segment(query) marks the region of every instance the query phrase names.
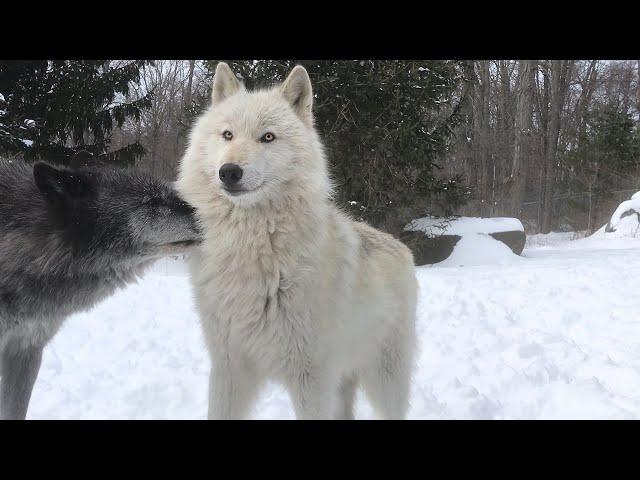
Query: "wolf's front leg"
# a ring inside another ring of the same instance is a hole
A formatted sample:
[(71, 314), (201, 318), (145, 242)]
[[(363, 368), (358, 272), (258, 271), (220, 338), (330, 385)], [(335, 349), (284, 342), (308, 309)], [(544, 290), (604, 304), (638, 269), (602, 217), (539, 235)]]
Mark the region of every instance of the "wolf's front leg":
[(209, 382), (209, 402), (208, 419), (216, 420), (245, 419), (249, 413), (261, 384), (260, 380), (254, 369), (247, 361), (230, 358), (229, 354), (217, 354), (213, 356)]
[(41, 365), (43, 346), (32, 346), (24, 347), (19, 339), (7, 343), (1, 354), (0, 363), (1, 369), (0, 374), (1, 378), (0, 393), (0, 419), (7, 420), (25, 420), (31, 395)]

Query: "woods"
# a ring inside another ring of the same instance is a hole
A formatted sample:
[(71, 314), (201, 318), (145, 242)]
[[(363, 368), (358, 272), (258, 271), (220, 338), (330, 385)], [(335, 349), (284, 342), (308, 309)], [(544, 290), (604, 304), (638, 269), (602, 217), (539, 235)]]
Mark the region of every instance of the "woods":
[(521, 60), (517, 61), (467, 61), (464, 66), (468, 106), (465, 124), (457, 133), (457, 147), (445, 161), (448, 172), (463, 171), (465, 183), (473, 192), (468, 203), (460, 210), (466, 214), (488, 216), (506, 215), (520, 218), (531, 233), (547, 233), (552, 230), (591, 230), (601, 227), (610, 208), (638, 189), (639, 184), (638, 81), (640, 66), (638, 61)]
[[(296, 62), (305, 65), (315, 87), (315, 120), (326, 144), (339, 204), (353, 215), (397, 235), (408, 221), (426, 214), (457, 214), (477, 216), (513, 216), (521, 219), (528, 233), (599, 229), (614, 206), (640, 188), (640, 135), (638, 131), (640, 100), (640, 61), (589, 60), (341, 61), (284, 60), (228, 61), (238, 76), (248, 80), (249, 89), (277, 82)], [(76, 150), (88, 150), (97, 155), (174, 181), (177, 163), (185, 148), (189, 128), (196, 114), (208, 105), (215, 60), (0, 62), (0, 154), (65, 163)]]

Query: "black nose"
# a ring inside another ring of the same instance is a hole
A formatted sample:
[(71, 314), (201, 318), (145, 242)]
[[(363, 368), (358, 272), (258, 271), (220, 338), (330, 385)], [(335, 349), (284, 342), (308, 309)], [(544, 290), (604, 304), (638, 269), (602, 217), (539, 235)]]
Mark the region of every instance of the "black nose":
[(239, 182), (240, 179), (242, 178), (243, 172), (242, 168), (236, 164), (230, 163), (226, 163), (220, 168), (219, 173), (219, 177), (222, 182), (226, 185), (233, 185)]

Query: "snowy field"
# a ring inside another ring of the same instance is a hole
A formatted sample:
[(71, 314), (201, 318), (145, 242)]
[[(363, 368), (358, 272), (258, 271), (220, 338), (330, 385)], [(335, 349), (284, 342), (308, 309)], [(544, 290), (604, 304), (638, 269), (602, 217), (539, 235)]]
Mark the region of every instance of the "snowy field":
[[(554, 234), (531, 241), (520, 258), (490, 242), (487, 259), (460, 267), (469, 256), (462, 241), (445, 264), (415, 269), (421, 290), (418, 311), (419, 355), (412, 391), (409, 419), (609, 419), (640, 418), (640, 290), (637, 283), (640, 270), (640, 238), (574, 239)], [(34, 390), (28, 418), (37, 419), (206, 419), (209, 359), (203, 344), (184, 265), (175, 261), (163, 261), (140, 282), (122, 291), (90, 312), (72, 317), (45, 351), (41, 372)], [(294, 413), (285, 390), (272, 384), (261, 395), (252, 418), (267, 419), (293, 419)], [(356, 418), (376, 418), (364, 396), (358, 396)]]

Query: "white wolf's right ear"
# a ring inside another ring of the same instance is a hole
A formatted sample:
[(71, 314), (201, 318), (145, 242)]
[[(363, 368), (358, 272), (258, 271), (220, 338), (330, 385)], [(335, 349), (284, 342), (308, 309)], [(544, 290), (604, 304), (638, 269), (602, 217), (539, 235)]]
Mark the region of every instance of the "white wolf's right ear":
[(212, 104), (216, 105), (237, 92), (242, 88), (242, 83), (240, 82), (226, 63), (220, 61), (217, 65), (214, 77), (212, 93)]
[(300, 65), (296, 65), (281, 86), (281, 91), (283, 95), (291, 105), (298, 116), (308, 125), (313, 124), (312, 106), (313, 100), (312, 85), (307, 70)]

